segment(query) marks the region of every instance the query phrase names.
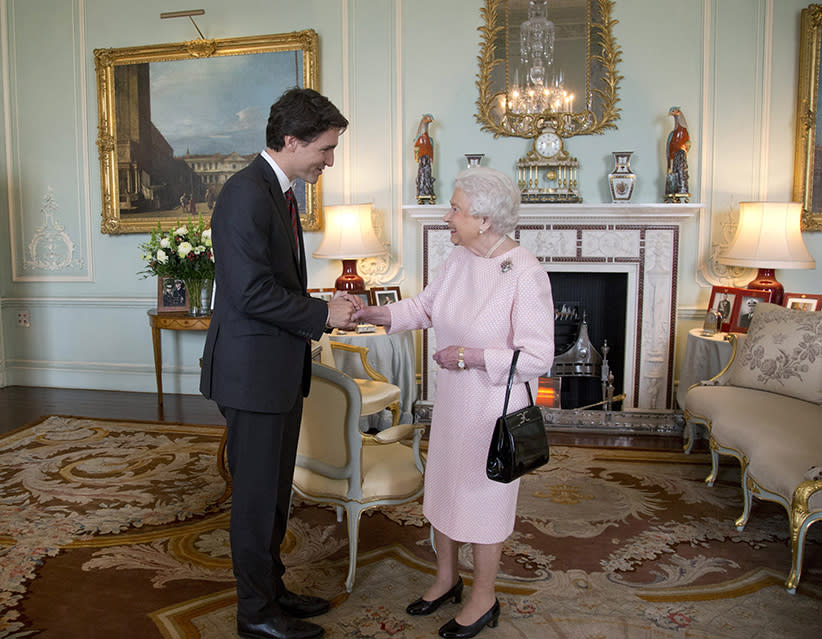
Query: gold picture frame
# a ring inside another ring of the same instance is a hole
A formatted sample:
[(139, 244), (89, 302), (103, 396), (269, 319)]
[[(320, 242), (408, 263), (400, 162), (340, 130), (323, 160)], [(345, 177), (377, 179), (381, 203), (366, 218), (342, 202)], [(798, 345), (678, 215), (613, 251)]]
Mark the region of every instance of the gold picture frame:
[[(562, 30), (573, 34), (573, 41), (585, 42), (585, 51), (577, 59), (572, 55), (567, 63), (565, 74), (579, 77), (575, 104), (583, 105), (581, 109), (566, 111), (516, 112), (510, 109), (507, 99), (508, 86), (523, 78), (515, 68), (520, 56), (516, 49), (520, 43), (519, 25), (528, 15), (528, 0), (485, 0), (481, 13), (484, 22), (478, 29), (481, 35), (477, 83), (478, 93), (476, 119), (484, 130), (498, 136), (533, 138), (550, 126), (562, 137), (600, 133), (615, 127), (620, 115), (618, 91), (621, 76), (617, 71), (617, 65), (621, 60), (621, 51), (613, 34), (613, 27), (618, 21), (612, 18), (614, 0), (579, 0), (548, 8), (548, 18), (562, 23)], [(559, 56), (561, 41), (558, 36), (556, 51)], [(578, 15), (570, 15), (568, 11), (576, 11)]]
[[(270, 106), (281, 92), (294, 86), (318, 89), (318, 36), (312, 29), (297, 32), (224, 39), (207, 39), (135, 47), (94, 49), (98, 104), (98, 150), (101, 176), (102, 210), (101, 232), (108, 234), (151, 232), (160, 224), (165, 231), (174, 227), (176, 223), (201, 214), (208, 221), (217, 193), (228, 176), (247, 165), (265, 146), (265, 128)], [(301, 182), (295, 191), (300, 204), (302, 228), (309, 231), (321, 230), (320, 180), (314, 185)], [(194, 116), (185, 108), (174, 108), (187, 100), (201, 108), (222, 108), (223, 120)], [(186, 144), (206, 148), (193, 155)], [(165, 115), (165, 131), (155, 121)]]
[(817, 98), (820, 85), (820, 50), (822, 43), (822, 5), (813, 4), (801, 11), (800, 28), (799, 62), (796, 127), (793, 200), (802, 203), (801, 227), (802, 231), (822, 231), (822, 171), (814, 170), (818, 164), (822, 169), (822, 150), (817, 152), (817, 138), (822, 122), (817, 116)]

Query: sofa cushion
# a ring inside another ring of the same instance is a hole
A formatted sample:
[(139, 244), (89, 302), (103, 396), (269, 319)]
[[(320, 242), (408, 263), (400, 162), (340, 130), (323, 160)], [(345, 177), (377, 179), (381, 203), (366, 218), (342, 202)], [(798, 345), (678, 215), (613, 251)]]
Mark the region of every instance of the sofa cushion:
[[(692, 415), (711, 420), (711, 437), (719, 444), (752, 458), (781, 440), (794, 447), (806, 447), (818, 455), (822, 449), (822, 407), (814, 403), (802, 401), (784, 395), (746, 388), (708, 385), (694, 387), (687, 393), (686, 408)], [(802, 467), (801, 472), (809, 467)]]
[(735, 386), (757, 389), (789, 396), (822, 405), (822, 312), (811, 312), (784, 308), (771, 304), (761, 303), (756, 306), (747, 335), (741, 344), (728, 373), (728, 383)]

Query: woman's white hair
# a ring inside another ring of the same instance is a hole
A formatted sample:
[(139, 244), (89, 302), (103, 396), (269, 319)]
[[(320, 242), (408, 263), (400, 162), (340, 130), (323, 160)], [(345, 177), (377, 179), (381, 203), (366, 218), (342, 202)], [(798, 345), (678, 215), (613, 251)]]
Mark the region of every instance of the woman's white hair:
[(492, 230), (500, 234), (507, 234), (514, 230), (518, 222), (521, 193), (511, 178), (500, 171), (486, 167), (472, 167), (464, 170), (458, 174), (455, 180), (455, 186), (463, 191), (469, 198), (471, 202), (469, 213), (475, 217), (486, 217)]

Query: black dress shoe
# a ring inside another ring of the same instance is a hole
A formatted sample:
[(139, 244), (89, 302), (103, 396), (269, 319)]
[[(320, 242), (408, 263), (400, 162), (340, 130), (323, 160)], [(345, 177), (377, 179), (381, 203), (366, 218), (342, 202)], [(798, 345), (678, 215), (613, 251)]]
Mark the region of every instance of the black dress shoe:
[(466, 626), (460, 624), (453, 618), (445, 624), (439, 630), (439, 636), (447, 639), (468, 639), (476, 636), (486, 625), (493, 628), (497, 626), (500, 613), (500, 605), (498, 600), (495, 600), (495, 604), (473, 624)]
[(300, 595), (286, 590), (277, 600), (282, 611), (287, 615), (297, 618), (307, 618), (326, 613), (330, 607), (329, 601), (321, 598), (307, 595)]
[(259, 623), (249, 623), (238, 619), (237, 629), (239, 636), (248, 639), (311, 639), (323, 636), (324, 629), (318, 625), (290, 617), (283, 616), (276, 618), (272, 618)]
[(427, 615), (433, 613), (444, 603), (449, 599), (453, 599), (453, 603), (460, 603), (462, 599), (462, 594), (464, 585), (461, 576), (455, 585), (443, 595), (433, 601), (429, 601), (422, 598), (419, 598), (407, 606), (406, 611), (409, 614), (415, 616)]

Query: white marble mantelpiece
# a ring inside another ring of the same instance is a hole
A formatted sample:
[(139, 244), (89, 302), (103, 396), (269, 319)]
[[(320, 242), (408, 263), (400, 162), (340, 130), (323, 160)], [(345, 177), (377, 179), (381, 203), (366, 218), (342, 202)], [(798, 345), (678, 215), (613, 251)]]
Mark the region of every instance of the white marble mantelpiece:
[[(676, 304), (680, 227), (695, 216), (704, 205), (698, 204), (523, 204), (515, 238), (545, 264), (547, 272), (595, 272), (626, 273), (628, 281), (624, 378), (626, 395), (625, 408), (662, 409), (672, 407), (673, 361), (676, 331)], [(418, 223), (422, 231), (422, 281), (425, 286), (451, 250), (450, 235), (442, 219), (448, 207), (444, 205), (424, 206), (403, 207), (405, 217)], [(423, 337), (422, 399), (433, 400), (436, 392), (437, 368), (431, 357), (436, 350), (435, 331), (427, 330)]]

